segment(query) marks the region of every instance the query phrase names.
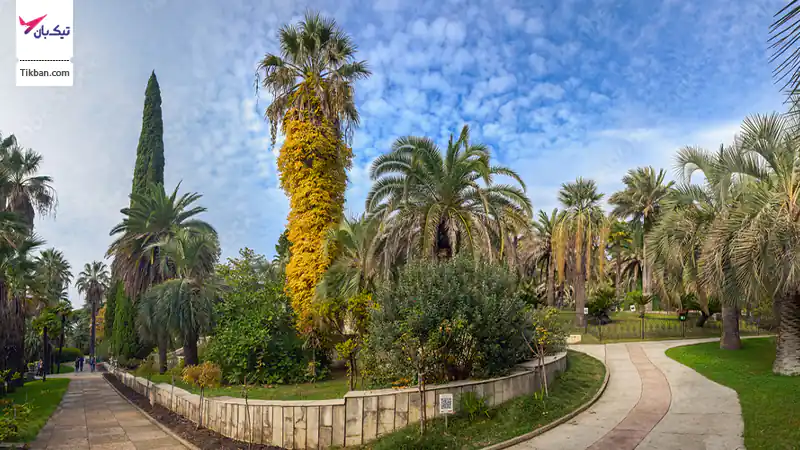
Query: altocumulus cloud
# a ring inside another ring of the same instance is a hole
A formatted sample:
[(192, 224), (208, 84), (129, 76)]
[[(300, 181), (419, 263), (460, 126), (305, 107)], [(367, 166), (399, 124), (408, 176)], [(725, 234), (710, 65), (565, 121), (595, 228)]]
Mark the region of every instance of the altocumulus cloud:
[[(110, 240), (107, 232), (120, 218), (119, 209), (126, 205), (139, 130), (144, 87), (150, 70), (156, 69), (163, 92), (168, 186), (204, 193), (202, 204), (209, 208), (206, 218), (219, 229), (226, 258), (245, 245), (270, 256), (289, 209), (278, 183), (275, 160), (280, 141), (273, 148), (263, 113), (269, 97), (255, 98), (253, 85), (256, 62), (266, 52), (277, 52), (275, 33), (281, 24), (298, 20), (307, 7), (335, 17), (359, 45), (360, 57), (369, 61), (374, 76), (356, 86), (362, 122), (353, 143), (356, 155), (347, 197), (349, 213), (360, 214), (369, 185), (368, 164), (401, 134), (428, 135), (443, 144), (450, 133), (469, 123), (475, 139), (490, 144), (498, 161), (521, 171), (536, 208), (552, 209), (559, 184), (579, 176), (595, 178), (606, 193), (615, 190), (627, 168), (648, 164), (670, 169), (674, 150), (687, 143), (713, 147), (730, 139), (745, 114), (781, 108), (781, 98), (770, 78), (766, 40), (771, 14), (783, 5), (781, 0), (753, 0), (746, 2), (665, 0), (661, 1), (555, 0), (536, 2), (446, 0), (437, 2), (387, 0), (326, 2), (146, 0), (139, 2), (108, 1), (91, 5), (76, 1), (74, 88), (14, 88), (14, 46), (0, 49), (0, 120), (2, 133), (16, 133), (22, 143), (45, 155), (43, 172), (54, 176), (60, 203), (57, 217), (37, 220), (38, 232), (52, 245), (64, 250), (76, 271), (86, 262), (103, 257)], [(0, 0), (0, 22), (14, 21), (14, 1)], [(1, 42), (13, 42), (14, 28), (0, 28)]]

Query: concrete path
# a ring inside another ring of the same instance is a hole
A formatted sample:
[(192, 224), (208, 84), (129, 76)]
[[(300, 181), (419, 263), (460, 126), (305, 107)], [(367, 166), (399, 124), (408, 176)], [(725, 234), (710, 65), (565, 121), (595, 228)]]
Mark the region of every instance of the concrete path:
[(111, 388), (99, 373), (78, 372), (51, 376), (71, 378), (70, 385), (58, 409), (43, 428), (31, 446), (32, 449), (49, 450), (129, 450), (187, 449), (150, 421)]
[(670, 347), (716, 340), (712, 339), (668, 341), (599, 345), (578, 345), (570, 347), (605, 361), (611, 376), (606, 390), (598, 402), (572, 420), (531, 440), (510, 448), (515, 450), (556, 449), (582, 450), (731, 450), (744, 449), (741, 410), (736, 392), (709, 380), (692, 370), (668, 358), (663, 352)]

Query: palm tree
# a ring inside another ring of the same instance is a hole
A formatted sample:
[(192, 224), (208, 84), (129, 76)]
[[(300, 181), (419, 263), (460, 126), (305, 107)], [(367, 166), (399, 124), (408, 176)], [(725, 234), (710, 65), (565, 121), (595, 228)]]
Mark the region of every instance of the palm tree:
[(614, 221), (611, 225), (607, 243), (607, 249), (614, 263), (614, 274), (615, 296), (616, 301), (619, 302), (623, 300), (622, 293), (623, 287), (622, 283), (623, 265), (625, 251), (632, 245), (633, 241), (629, 227), (627, 223), (620, 221)]
[(71, 303), (67, 300), (62, 300), (53, 310), (54, 314), (59, 318), (61, 326), (60, 327), (59, 348), (57, 360), (57, 368), (56, 373), (60, 373), (60, 368), (62, 357), (62, 353), (65, 341), (65, 336), (67, 325), (67, 321), (72, 318), (73, 312)]
[(36, 212), (42, 215), (54, 213), (57, 205), (56, 193), (51, 184), (53, 180), (50, 176), (37, 175), (42, 160), (42, 156), (30, 149), (22, 149), (11, 136), (10, 145), (4, 145), (0, 154), (0, 194), (3, 206), (9, 211), (17, 213), (29, 231), (33, 229), (33, 223)]
[(592, 279), (592, 261), (597, 260), (597, 272), (602, 274), (605, 257), (605, 247), (608, 231), (607, 219), (600, 206), (604, 194), (597, 192), (595, 181), (579, 178), (574, 182), (562, 184), (558, 196), (565, 212), (555, 229), (553, 237), (553, 246), (557, 272), (560, 278), (564, 278), (568, 258), (574, 268), (572, 284), (575, 292), (576, 324), (581, 327), (585, 325), (584, 308), (586, 304), (586, 282)]
[[(24, 340), (25, 336), (25, 319), (35, 308), (50, 303), (49, 297), (40, 295), (41, 291), (35, 272), (36, 265), (30, 254), (44, 243), (35, 236), (29, 235), (22, 221), (15, 221), (16, 214), (0, 212), (0, 217), (6, 216), (10, 221), (5, 222), (0, 218), (0, 238), (17, 241), (10, 244), (6, 242), (0, 244), (0, 310), (3, 314), (0, 318), (0, 341), (3, 345), (2, 358), (2, 367), (10, 368), (12, 372), (25, 372)], [(17, 233), (15, 239), (3, 232)]]
[[(642, 225), (646, 237), (657, 219), (662, 203), (674, 182), (665, 182), (665, 172), (662, 168), (657, 172), (651, 167), (642, 167), (629, 170), (622, 180), (625, 187), (622, 191), (614, 193), (609, 199), (609, 204), (614, 206), (612, 215), (621, 218), (626, 218)], [(643, 251), (645, 258), (643, 267), (642, 290), (644, 295), (650, 295), (652, 290), (650, 271), (650, 265), (647, 259), (647, 242), (645, 238)]]
[(98, 261), (92, 261), (94, 262), (85, 264), (84, 268), (79, 274), (75, 284), (79, 292), (84, 294), (91, 309), (91, 326), (90, 349), (90, 357), (95, 357), (96, 319), (97, 312), (100, 307), (106, 292), (109, 288), (110, 280), (108, 268), (104, 262)]
[(797, 47), (798, 39), (800, 39), (800, 0), (790, 0), (787, 5), (775, 14), (776, 18), (770, 28), (770, 47), (774, 50), (770, 61), (779, 63), (773, 72), (779, 81), (784, 81), (784, 88), (793, 100), (793, 104), (798, 102), (796, 98), (800, 91), (800, 52)]
[(357, 218), (345, 218), (338, 227), (329, 230), (325, 250), (331, 257), (332, 262), (323, 279), (318, 286), (317, 293), (321, 298), (334, 297), (347, 299), (363, 292), (372, 291), (375, 283), (382, 273), (380, 266), (380, 222), (376, 220), (371, 220), (364, 216)]
[(800, 265), (800, 183), (800, 148), (797, 144), (797, 115), (787, 116), (775, 113), (770, 115), (756, 115), (744, 119), (735, 151), (726, 153), (724, 168), (738, 181), (741, 193), (725, 216), (716, 221), (709, 234), (708, 259), (701, 267), (702, 275), (723, 287), (725, 296), (738, 295), (754, 302), (766, 296), (773, 297), (779, 312), (779, 328), (773, 372), (781, 374), (800, 374)]
[(199, 361), (197, 349), (197, 340), (202, 334), (210, 331), (213, 323), (213, 305), (220, 297), (223, 287), (221, 280), (214, 274), (214, 265), (218, 260), (220, 251), (216, 233), (194, 233), (185, 229), (157, 244), (160, 251), (160, 268), (169, 279), (151, 288), (145, 295), (144, 308), (149, 309), (144, 314), (156, 319), (182, 340), (184, 352), (184, 360), (187, 365), (197, 365)]
[[(273, 143), (276, 137), (278, 127), (284, 120), (286, 113), (292, 109), (303, 111), (315, 109), (318, 103), (324, 117), (344, 136), (349, 136), (360, 119), (354, 103), (354, 82), (370, 75), (365, 61), (355, 61), (356, 48), (350, 37), (340, 29), (333, 19), (325, 18), (316, 13), (307, 12), (300, 24), (283, 26), (277, 31), (281, 50), (280, 55), (267, 53), (258, 66), (259, 83), (271, 93), (274, 99), (266, 111), (266, 117), (270, 120)], [(263, 80), (259, 79), (263, 71)]]
[(531, 229), (520, 238), (518, 249), (524, 273), (529, 276), (537, 272), (539, 266), (544, 266), (544, 270), (539, 270), (545, 274), (545, 287), (547, 306), (555, 306), (556, 276), (555, 271), (556, 267), (553, 252), (553, 237), (556, 225), (564, 214), (555, 207), (548, 216), (544, 211), (538, 211), (537, 219), (532, 222)]
[[(506, 244), (518, 229), (527, 228), (532, 212), (530, 201), (525, 194), (525, 185), (517, 173), (509, 168), (491, 165), (489, 151), (486, 145), (469, 143), (469, 128), (464, 126), (457, 140), (452, 135), (444, 153), (429, 138), (403, 137), (395, 141), (390, 152), (377, 158), (370, 169), (373, 186), (366, 199), (366, 209), (371, 217), (378, 217), (386, 222), (386, 235), (391, 236), (394, 244), (407, 254), (415, 251), (426, 257), (449, 258), (461, 250), (468, 250), (476, 254), (483, 252), (491, 258), (496, 252), (501, 258)], [(509, 177), (521, 186), (492, 183), (497, 175)], [(493, 248), (492, 242), (499, 243), (499, 249)]]
[(37, 274), (47, 291), (51, 292), (53, 298), (58, 298), (70, 283), (72, 279), (71, 266), (62, 252), (54, 248), (50, 248), (41, 252), (35, 261), (37, 266), (36, 270)]
[[(123, 221), (111, 230), (111, 235), (119, 235), (109, 248), (106, 256), (114, 256), (114, 270), (131, 299), (137, 299), (154, 286), (173, 276), (165, 272), (160, 265), (159, 244), (175, 236), (182, 230), (198, 234), (217, 233), (209, 224), (194, 217), (206, 211), (206, 208), (194, 205), (202, 196), (196, 193), (189, 193), (178, 196), (179, 184), (169, 196), (160, 185), (151, 185), (146, 194), (131, 194), (132, 207), (122, 209)], [(166, 333), (154, 333), (162, 338), (158, 341), (160, 372), (166, 372), (166, 359), (169, 342), (164, 337)]]

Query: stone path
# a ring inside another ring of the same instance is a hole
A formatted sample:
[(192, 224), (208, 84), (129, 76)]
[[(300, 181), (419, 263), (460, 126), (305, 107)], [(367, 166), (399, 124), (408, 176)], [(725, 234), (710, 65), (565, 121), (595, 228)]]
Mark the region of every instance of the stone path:
[(667, 357), (664, 353), (667, 348), (692, 343), (709, 341), (713, 339), (598, 345), (578, 345), (570, 347), (605, 361), (611, 376), (606, 390), (598, 402), (572, 420), (528, 441), (510, 448), (516, 450), (557, 449), (572, 450), (731, 450), (744, 449), (741, 410), (736, 392), (713, 382)]
[(109, 386), (99, 373), (79, 372), (69, 374), (53, 375), (53, 377), (68, 377), (72, 380), (59, 408), (40, 432), (31, 448), (43, 450), (130, 450), (187, 449), (151, 422)]

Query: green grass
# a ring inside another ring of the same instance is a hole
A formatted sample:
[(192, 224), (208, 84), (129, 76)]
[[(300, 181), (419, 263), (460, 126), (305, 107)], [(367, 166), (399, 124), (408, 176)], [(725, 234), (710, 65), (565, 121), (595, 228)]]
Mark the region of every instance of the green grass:
[(570, 351), (568, 355), (568, 369), (550, 387), (550, 396), (543, 402), (531, 396), (519, 397), (490, 410), (490, 418), (483, 417), (470, 421), (468, 417), (456, 416), (450, 418), (447, 429), (443, 419), (436, 419), (429, 422), (429, 428), (423, 437), (419, 437), (419, 426), (415, 424), (385, 436), (360, 448), (379, 450), (426, 449), (436, 450), (455, 449), (461, 450), (482, 448), (529, 432), (568, 414), (590, 399), (599, 390), (605, 375), (604, 366), (597, 360), (584, 354)]
[[(248, 386), (248, 398), (266, 400), (317, 400), (342, 398), (349, 390), (348, 379), (345, 373), (335, 373), (331, 379), (318, 382), (288, 385), (272, 385), (272, 387), (258, 386)], [(242, 385), (233, 385), (204, 390), (204, 395), (212, 397), (224, 396), (237, 397), (243, 397)], [(199, 394), (199, 389), (188, 384), (176, 377), (174, 386)], [(166, 374), (162, 375), (154, 375), (151, 380), (156, 383), (171, 383), (171, 375)]]
[[(73, 366), (67, 365), (63, 363), (62, 363), (60, 367), (60, 371), (56, 373), (61, 374), (73, 373), (75, 370)], [(55, 374), (55, 369), (59, 366), (55, 366), (53, 371)]]
[(70, 381), (68, 378), (54, 378), (43, 382), (39, 380), (26, 383), (23, 387), (17, 389), (12, 393), (0, 399), (0, 404), (7, 408), (12, 404), (21, 404), (27, 401), (33, 408), (32, 417), (24, 422), (19, 424), (20, 428), (18, 436), (12, 439), (13, 442), (28, 442), (34, 440), (38, 433), (59, 405), (63, 396), (67, 389)]
[(800, 440), (800, 404), (797, 400), (797, 394), (800, 390), (800, 377), (790, 377), (775, 375), (771, 372), (775, 354), (775, 338), (742, 339), (742, 349), (738, 351), (727, 351), (719, 349), (719, 343), (713, 342), (669, 349), (666, 354), (677, 361), (695, 370), (711, 380), (734, 389), (738, 393), (745, 425), (744, 434), (745, 444), (748, 450), (771, 449), (796, 449)]

